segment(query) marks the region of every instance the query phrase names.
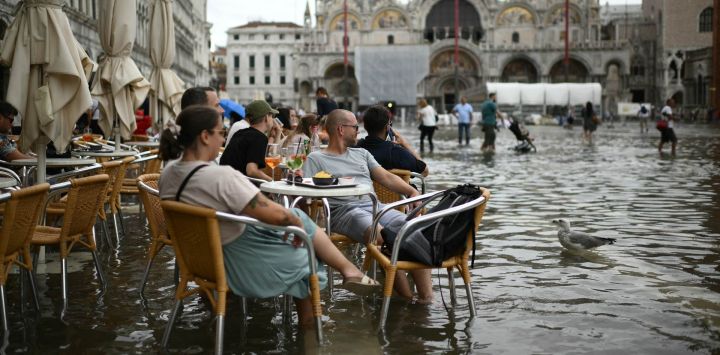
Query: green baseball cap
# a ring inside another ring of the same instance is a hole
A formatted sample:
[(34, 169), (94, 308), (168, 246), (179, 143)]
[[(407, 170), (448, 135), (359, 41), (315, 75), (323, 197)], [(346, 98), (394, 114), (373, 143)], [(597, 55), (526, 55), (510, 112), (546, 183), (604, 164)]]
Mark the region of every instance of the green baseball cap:
[(261, 117), (266, 115), (271, 112), (274, 116), (280, 112), (271, 107), (265, 100), (255, 100), (250, 103), (246, 108), (246, 112), (247, 116), (254, 118)]

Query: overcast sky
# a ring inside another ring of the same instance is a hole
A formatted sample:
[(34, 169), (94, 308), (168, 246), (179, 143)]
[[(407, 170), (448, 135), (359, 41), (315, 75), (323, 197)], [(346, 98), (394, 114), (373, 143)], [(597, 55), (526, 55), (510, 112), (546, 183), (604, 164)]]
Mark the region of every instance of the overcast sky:
[[(307, 0), (208, 0), (208, 21), (213, 24), (211, 31), (213, 46), (218, 45), (225, 45), (227, 37), (226, 32), (229, 28), (241, 25), (251, 21), (288, 21), (302, 24), (303, 20), (303, 16)], [(612, 4), (639, 4), (643, 0), (600, 0), (603, 6), (606, 2)], [(314, 13), (314, 0), (310, 0), (311, 13)], [(401, 0), (402, 3), (408, 0)]]

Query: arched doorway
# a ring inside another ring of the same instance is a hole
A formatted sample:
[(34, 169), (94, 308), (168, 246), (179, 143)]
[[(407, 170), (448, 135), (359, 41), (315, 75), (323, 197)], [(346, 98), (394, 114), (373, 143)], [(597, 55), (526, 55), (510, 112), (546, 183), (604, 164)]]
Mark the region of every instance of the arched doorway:
[[(432, 43), (436, 40), (440, 40), (448, 38), (454, 38), (454, 0), (439, 0), (430, 10), (426, 18), (424, 34), (425, 39)], [(459, 26), (460, 38), (468, 40), (474, 43), (479, 43), (483, 37), (484, 31), (481, 22), (481, 18), (476, 9), (468, 0), (459, 0)]]
[(343, 63), (336, 63), (327, 68), (324, 74), (324, 79), (331, 97), (337, 102), (339, 107), (345, 109), (352, 111), (357, 105), (358, 97), (358, 84), (355, 77), (354, 68), (350, 63), (348, 66), (347, 73), (347, 77), (345, 77), (345, 69)]
[(299, 86), (299, 92), (300, 98), (299, 103), (299, 107), (306, 112), (311, 112), (311, 100), (313, 93), (312, 85), (307, 81), (302, 81)]
[(522, 58), (516, 58), (507, 63), (503, 69), (500, 81), (503, 82), (538, 83), (538, 74), (534, 65), (526, 59)]
[[(442, 107), (451, 109), (460, 99), (456, 97), (455, 80), (455, 73), (454, 50), (448, 49), (438, 53), (432, 58), (430, 66), (430, 76), (438, 79), (435, 91)], [(477, 76), (479, 72), (478, 66), (478, 62), (470, 53), (460, 50), (458, 58), (458, 85), (457, 92), (461, 93), (469, 88), (473, 85), (468, 80)], [(436, 108), (438, 103), (436, 101)]]
[(566, 76), (564, 61), (559, 61), (553, 65), (550, 71), (550, 82), (555, 83), (569, 82), (572, 83), (584, 83), (589, 81), (589, 72), (585, 65), (575, 59), (571, 58), (567, 69), (567, 79)]

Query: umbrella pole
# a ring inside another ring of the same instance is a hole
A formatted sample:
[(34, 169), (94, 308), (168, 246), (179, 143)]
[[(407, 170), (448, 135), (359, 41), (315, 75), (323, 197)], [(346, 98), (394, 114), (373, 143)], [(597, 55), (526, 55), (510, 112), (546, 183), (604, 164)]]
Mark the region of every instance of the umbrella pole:
[(47, 163), (46, 159), (47, 151), (46, 152), (47, 146), (41, 142), (46, 141), (40, 137), (35, 144), (35, 151), (37, 155), (37, 159), (36, 180), (35, 184), (45, 183), (46, 179), (46, 167)]
[(115, 150), (117, 151), (121, 150), (121, 140), (120, 127), (119, 117), (116, 108), (114, 115), (114, 128)]

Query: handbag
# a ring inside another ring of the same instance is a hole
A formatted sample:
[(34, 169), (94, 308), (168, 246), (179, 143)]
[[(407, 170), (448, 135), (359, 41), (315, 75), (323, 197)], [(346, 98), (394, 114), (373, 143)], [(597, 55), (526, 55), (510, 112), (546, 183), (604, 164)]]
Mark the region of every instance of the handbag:
[(591, 119), (593, 124), (598, 125), (602, 122), (601, 121), (600, 119), (597, 115), (593, 115)]
[(658, 119), (656, 122), (656, 129), (660, 130), (660, 131), (664, 130), (668, 128), (668, 121), (663, 119)]

